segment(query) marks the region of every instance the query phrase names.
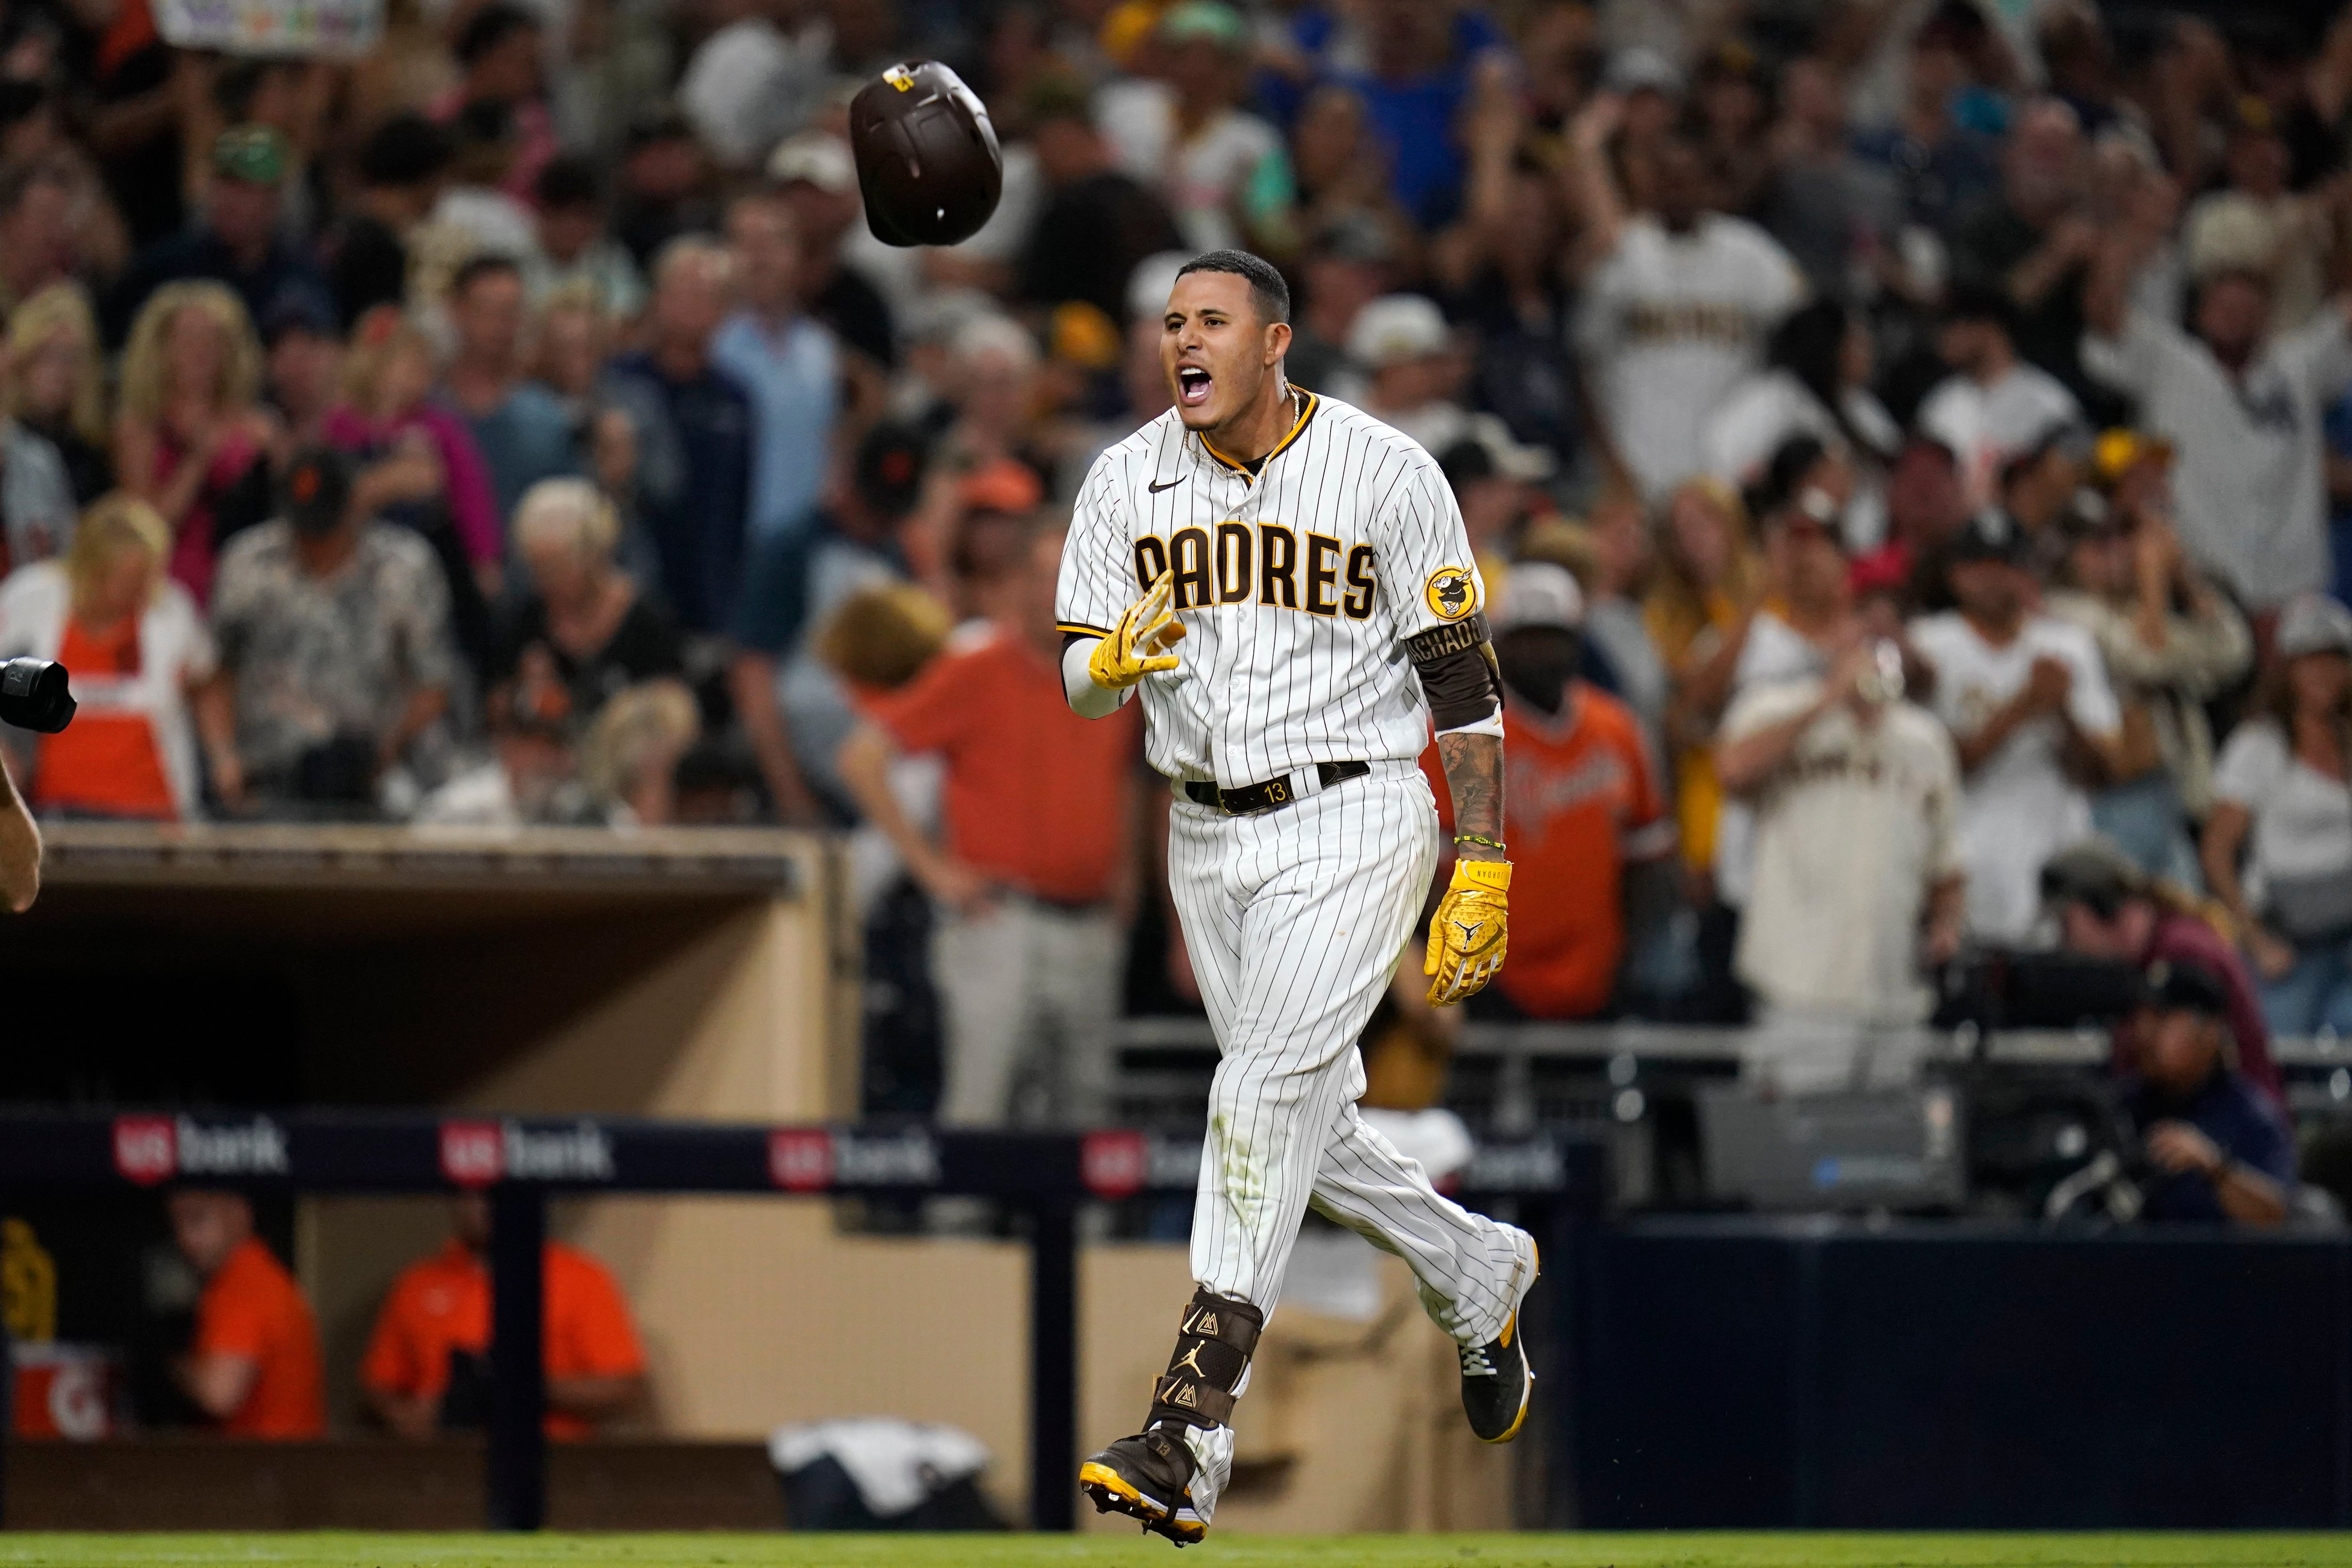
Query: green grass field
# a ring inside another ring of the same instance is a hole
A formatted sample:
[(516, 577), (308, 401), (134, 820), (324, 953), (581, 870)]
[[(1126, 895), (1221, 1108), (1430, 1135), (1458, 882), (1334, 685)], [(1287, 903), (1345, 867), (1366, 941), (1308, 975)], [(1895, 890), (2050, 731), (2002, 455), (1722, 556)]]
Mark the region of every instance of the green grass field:
[[(2352, 1534), (1936, 1534), (1680, 1533), (1303, 1538), (1221, 1537), (1181, 1553), (1181, 1568), (2352, 1568)], [(1176, 1550), (1161, 1541), (1030, 1536), (555, 1535), (0, 1535), (0, 1568), (1107, 1568), (1179, 1563)]]

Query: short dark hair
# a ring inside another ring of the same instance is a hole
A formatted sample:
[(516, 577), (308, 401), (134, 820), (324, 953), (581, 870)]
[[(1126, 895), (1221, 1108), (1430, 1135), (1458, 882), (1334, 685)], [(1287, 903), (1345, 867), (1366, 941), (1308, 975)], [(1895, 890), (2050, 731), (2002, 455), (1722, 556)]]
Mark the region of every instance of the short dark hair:
[(1192, 259), (1178, 270), (1178, 278), (1197, 272), (1213, 272), (1238, 276), (1248, 281), (1254, 304), (1265, 323), (1289, 322), (1291, 307), (1289, 287), (1281, 273), (1266, 260), (1248, 252), (1233, 247), (1211, 251)]
[(533, 190), (541, 210), (592, 208), (602, 206), (601, 183), (595, 163), (585, 155), (573, 153), (559, 155), (548, 162), (538, 176)]
[(520, 278), (521, 267), (515, 258), (502, 253), (490, 252), (474, 256), (458, 267), (452, 277), (449, 295), (453, 298), (462, 298), (479, 280), (493, 274), (508, 274)]
[(455, 154), (449, 131), (410, 110), (387, 118), (367, 139), (360, 152), (358, 168), (362, 182), (370, 186), (396, 188), (420, 185), (445, 172)]
[(518, 31), (540, 29), (540, 19), (519, 5), (495, 0), (477, 12), (458, 35), (452, 51), (460, 65), (468, 68)]

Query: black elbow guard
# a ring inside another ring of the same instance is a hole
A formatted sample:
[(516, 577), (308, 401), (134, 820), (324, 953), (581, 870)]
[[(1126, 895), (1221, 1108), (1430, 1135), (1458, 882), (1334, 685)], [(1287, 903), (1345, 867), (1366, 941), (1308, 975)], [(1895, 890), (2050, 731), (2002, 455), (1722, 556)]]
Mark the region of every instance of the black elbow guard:
[(1433, 628), (1407, 640), (1406, 648), (1418, 669), (1435, 729), (1442, 733), (1493, 717), (1504, 704), (1498, 667), (1488, 637), (1487, 624), (1482, 612), (1454, 623)]

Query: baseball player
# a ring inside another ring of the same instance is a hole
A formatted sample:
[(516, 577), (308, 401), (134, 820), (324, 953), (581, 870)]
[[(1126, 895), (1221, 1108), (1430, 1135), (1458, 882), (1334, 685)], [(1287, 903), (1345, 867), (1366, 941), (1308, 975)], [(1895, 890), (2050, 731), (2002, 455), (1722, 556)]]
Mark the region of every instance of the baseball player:
[(1479, 990), (1503, 961), (1508, 866), (1502, 834), (1501, 696), (1482, 611), (1483, 589), (1455, 504), (1434, 460), (1413, 441), (1351, 407), (1288, 385), (1289, 296), (1280, 274), (1255, 255), (1221, 249), (1182, 268), (1165, 309), (1160, 355), (1175, 406), (1098, 458), (1079, 498), (1057, 580), (1065, 688), (1076, 713), (1101, 717), (1140, 693), (1151, 764), (1173, 781), (1169, 870), (1180, 920), (1220, 1050), (1192, 1237), (1194, 1291), (1142, 1430), (1087, 1460), (1078, 1479), (1099, 1510), (1126, 1512), (1181, 1545), (1202, 1540), (1231, 1468), (1231, 1415), (1307, 1205), (1409, 1262), (1429, 1314), (1460, 1343), (1464, 1406), (1482, 1439), (1507, 1441), (1524, 1422), (1532, 1376), (1514, 1330), (1538, 1261), (1528, 1235), (1453, 1205), (1356, 1113), (1365, 1080), (1356, 1044), (1416, 922), (1439, 852), (1433, 797), (1416, 763), (1433, 719), (1457, 823), (1455, 872), (1432, 925), (1425, 965), (1433, 1003), (1452, 1004)]

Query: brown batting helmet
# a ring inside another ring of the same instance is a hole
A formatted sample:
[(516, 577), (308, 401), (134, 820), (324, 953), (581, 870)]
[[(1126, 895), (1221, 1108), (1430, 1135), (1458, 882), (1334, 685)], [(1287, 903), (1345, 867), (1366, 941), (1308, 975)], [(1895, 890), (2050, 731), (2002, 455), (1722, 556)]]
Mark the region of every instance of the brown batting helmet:
[(878, 239), (896, 246), (954, 245), (978, 231), (995, 209), (1002, 188), (1002, 157), (985, 107), (952, 70), (935, 61), (894, 65), (859, 91), (850, 107), (850, 132), (868, 225)]

